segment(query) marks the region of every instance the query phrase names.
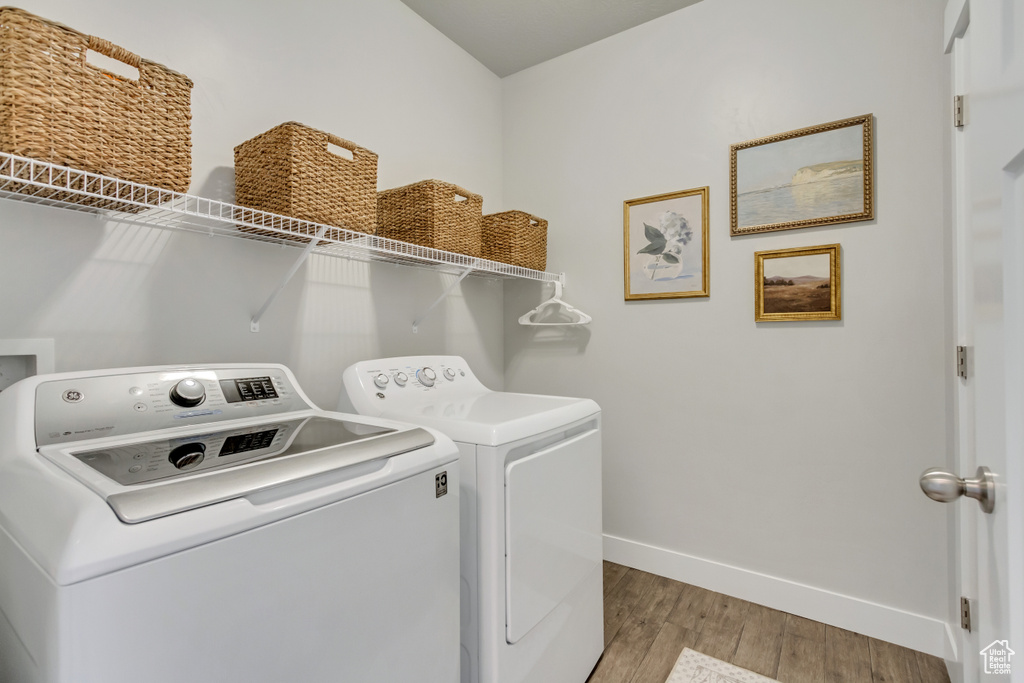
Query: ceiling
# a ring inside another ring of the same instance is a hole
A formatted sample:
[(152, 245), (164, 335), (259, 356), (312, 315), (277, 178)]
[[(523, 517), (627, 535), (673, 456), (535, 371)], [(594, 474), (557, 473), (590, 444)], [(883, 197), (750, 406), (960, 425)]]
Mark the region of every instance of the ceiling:
[(501, 78), (695, 3), (701, 0), (401, 0), (410, 8)]

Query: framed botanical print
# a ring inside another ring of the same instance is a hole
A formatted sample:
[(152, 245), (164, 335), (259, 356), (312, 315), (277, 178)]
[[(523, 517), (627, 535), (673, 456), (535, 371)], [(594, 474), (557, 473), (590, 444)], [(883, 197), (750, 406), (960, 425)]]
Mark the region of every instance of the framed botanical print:
[(624, 278), (625, 300), (709, 297), (709, 187), (703, 187), (624, 201)]

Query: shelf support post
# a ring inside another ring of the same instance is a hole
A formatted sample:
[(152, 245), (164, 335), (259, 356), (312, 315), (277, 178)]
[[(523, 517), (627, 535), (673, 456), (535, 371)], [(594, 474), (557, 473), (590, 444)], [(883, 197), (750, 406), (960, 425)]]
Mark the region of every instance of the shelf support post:
[(470, 267), (465, 269), (457, 279), (449, 285), (439, 297), (419, 316), (412, 322), (412, 329), (413, 333), (418, 333), (418, 325), (423, 322), (431, 311), (446, 298), (453, 289), (457, 286), (474, 270)]
[(275, 290), (270, 295), (261, 307), (251, 319), (250, 324), (250, 331), (257, 334), (260, 330), (260, 320), (272, 303), (301, 266), (309, 257), (324, 235), (329, 226), (321, 225), (314, 238), (307, 244), (302, 253), (286, 274)]

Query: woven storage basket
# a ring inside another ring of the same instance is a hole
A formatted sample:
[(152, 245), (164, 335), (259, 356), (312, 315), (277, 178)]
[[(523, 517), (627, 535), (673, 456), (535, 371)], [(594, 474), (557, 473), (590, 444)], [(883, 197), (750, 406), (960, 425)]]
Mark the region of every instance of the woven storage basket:
[[(0, 7), (0, 151), (156, 187), (183, 192), (189, 188), (191, 172), (190, 102), (192, 83), (189, 78), (100, 39), (15, 8)], [(139, 70), (137, 81), (86, 63), (88, 49), (125, 63)], [(62, 192), (60, 199), (87, 204), (105, 203)]]
[(417, 183), (380, 192), (377, 196), (377, 235), (384, 237), (475, 257), (481, 257), (481, 238), (482, 196), (467, 191), (457, 185), (437, 180), (425, 180)]
[(546, 243), (547, 221), (521, 211), (514, 210), (482, 216), (482, 256), (486, 259), (542, 271), (546, 265)]
[[(373, 233), (376, 226), (376, 192), (378, 156), (373, 152), (341, 138), (296, 122), (287, 122), (236, 146), (235, 151), (236, 204), (312, 222), (346, 228), (359, 233)], [(348, 150), (353, 154), (351, 160), (329, 151), (329, 143)], [(326, 236), (339, 240), (343, 233), (329, 230)], [(241, 228), (253, 232), (261, 232), (254, 229)]]

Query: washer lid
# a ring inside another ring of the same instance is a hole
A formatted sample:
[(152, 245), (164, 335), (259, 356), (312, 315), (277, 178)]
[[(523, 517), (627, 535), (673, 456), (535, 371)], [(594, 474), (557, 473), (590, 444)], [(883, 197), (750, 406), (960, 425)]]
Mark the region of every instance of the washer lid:
[(383, 416), (435, 428), (443, 432), (455, 441), (494, 446), (508, 443), (542, 433), (585, 418), (600, 412), (599, 404), (589, 399), (487, 391), (453, 396), (419, 394), (412, 400), (398, 400), (394, 393), (386, 398), (392, 403), (381, 407)]
[(427, 447), (434, 443), (433, 435), (420, 428), (399, 430), (317, 415), (299, 414), (266, 423), (221, 423), (216, 430), (206, 429), (137, 441), (87, 442), (88, 447), (64, 446), (39, 449), (41, 454), (99, 494), (124, 523), (137, 523), (248, 495), (290, 482)]

